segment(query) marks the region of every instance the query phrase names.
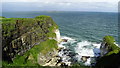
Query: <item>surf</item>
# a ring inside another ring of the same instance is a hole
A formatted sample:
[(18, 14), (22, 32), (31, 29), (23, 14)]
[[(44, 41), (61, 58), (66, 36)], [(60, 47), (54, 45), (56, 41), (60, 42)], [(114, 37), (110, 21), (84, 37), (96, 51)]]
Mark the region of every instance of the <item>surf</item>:
[[(74, 38), (73, 38), (66, 36), (61, 36), (61, 39), (66, 39), (67, 41), (66, 42), (62, 42), (57, 46), (62, 47), (64, 48), (59, 52), (59, 56), (62, 58), (62, 62), (66, 63), (70, 63), (75, 62), (88, 66), (91, 66), (95, 64), (95, 59), (100, 56), (100, 47), (101, 43), (92, 42), (85, 40), (81, 40), (81, 41)], [(73, 53), (72, 56), (68, 56), (72, 53)], [(83, 60), (83, 58), (85, 58), (86, 56), (86, 60)], [(72, 60), (74, 61), (69, 61)]]

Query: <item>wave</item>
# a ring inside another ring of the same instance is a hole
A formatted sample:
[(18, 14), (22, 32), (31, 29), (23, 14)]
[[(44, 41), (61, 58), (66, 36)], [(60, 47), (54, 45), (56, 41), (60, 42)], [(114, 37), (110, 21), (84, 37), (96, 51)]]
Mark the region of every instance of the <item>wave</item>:
[[(75, 48), (75, 53), (79, 54), (76, 56), (76, 57), (79, 62), (80, 62), (84, 61), (82, 59), (82, 57), (91, 57), (89, 58), (88, 58), (86, 62), (82, 64), (89, 66), (94, 63), (96, 62), (92, 60), (95, 60), (95, 57), (99, 57), (100, 55), (100, 47), (101, 43), (98, 44), (98, 43), (86, 41), (80, 41), (82, 42), (78, 42)], [(93, 61), (93, 62), (92, 63), (92, 61)]]
[[(85, 65), (89, 66), (94, 62), (95, 64), (95, 61), (92, 60), (95, 60), (95, 57), (99, 57), (100, 55), (100, 47), (101, 43), (91, 42), (84, 40), (86, 41), (75, 40), (77, 39), (66, 36), (61, 36), (61, 39), (67, 39), (68, 41), (67, 42), (63, 42), (58, 45), (65, 47), (63, 48), (65, 49), (70, 48), (68, 49), (73, 50), (74, 48), (74, 53), (78, 54), (74, 56), (77, 61), (81, 63), (82, 62), (83, 62), (82, 57), (84, 56), (89, 57), (91, 58), (88, 58), (86, 62), (83, 63)], [(68, 61), (71, 59), (71, 58), (64, 54), (65, 53), (63, 50), (58, 54), (63, 58), (63, 62)], [(70, 52), (69, 50), (68, 53)], [(73, 46), (74, 45), (76, 46)]]

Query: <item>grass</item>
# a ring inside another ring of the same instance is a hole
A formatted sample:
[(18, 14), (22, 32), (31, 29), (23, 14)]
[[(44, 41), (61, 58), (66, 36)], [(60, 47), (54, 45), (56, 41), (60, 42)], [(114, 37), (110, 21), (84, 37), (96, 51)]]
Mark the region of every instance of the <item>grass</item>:
[[(9, 63), (5, 61), (3, 61), (3, 66), (39, 66), (37, 62), (37, 60), (39, 53), (41, 53), (45, 55), (46, 54), (51, 51), (53, 51), (53, 49), (57, 49), (58, 48), (57, 43), (57, 41), (52, 39), (51, 40), (49, 39), (43, 42), (38, 45), (36, 45), (28, 51), (22, 56), (18, 55), (16, 55), (16, 57), (13, 61), (13, 63)], [(30, 59), (28, 58), (31, 57)]]
[[(55, 36), (54, 30), (58, 28), (57, 24), (53, 21), (51, 17), (49, 16), (41, 15), (43, 16), (38, 16), (34, 18), (9, 18), (1, 17), (0, 19), (2, 22), (1, 21), (2, 25), (2, 33), (4, 40), (5, 41), (7, 41), (2, 45), (5, 47), (9, 47), (10, 42), (11, 42), (15, 39), (20, 37), (20, 36), (24, 34), (24, 35), (29, 36), (29, 34), (27, 34), (27, 32), (31, 33), (31, 35), (35, 35), (40, 38), (37, 41), (37, 42), (33, 42), (31, 41), (32, 43), (38, 43), (38, 42), (38, 41), (43, 40), (43, 42), (39, 42), (40, 43), (39, 45), (36, 45), (28, 51), (21, 56), (16, 54), (16, 58), (13, 59), (13, 62), (3, 61), (3, 64), (1, 65), (6, 66), (38, 66), (37, 60), (39, 52), (40, 53), (47, 54), (48, 52), (58, 48), (57, 45), (57, 41), (53, 39), (49, 39), (49, 37), (55, 38), (56, 34)], [(31, 40), (27, 39), (27, 41), (29, 41)], [(21, 48), (19, 47), (21, 49), (22, 49), (22, 45)], [(33, 32), (35, 34), (32, 34)], [(34, 37), (36, 36), (31, 36)], [(5, 44), (8, 43), (7, 45)], [(10, 49), (12, 49), (11, 47)]]
[(6, 17), (0, 16), (0, 18), (4, 18)]
[[(40, 15), (42, 16), (38, 16), (34, 18), (2, 18), (2, 23), (1, 21), (2, 25), (2, 30), (4, 31), (3, 36), (10, 36), (14, 33), (12, 32), (15, 32), (16, 28), (15, 26), (17, 25), (19, 25), (19, 27), (17, 26), (18, 30), (19, 28), (19, 31), (25, 30), (23, 32), (29, 31), (28, 30), (28, 29), (31, 30), (29, 29), (34, 28), (34, 30), (41, 27), (38, 27), (39, 26), (37, 25), (40, 20), (40, 24), (39, 25), (43, 27), (42, 28), (43, 31), (47, 30), (50, 32), (46, 35), (48, 35), (48, 37), (55, 37), (54, 30), (57, 29), (58, 29), (58, 27), (56, 23), (54, 22), (50, 16)], [(18, 22), (18, 23), (15, 22), (19, 21)], [(50, 26), (51, 23), (52, 26)], [(34, 27), (35, 25), (36, 27)]]
[(107, 46), (108, 44), (109, 50), (112, 50), (107, 54), (106, 55), (106, 56), (110, 55), (114, 53), (116, 54), (120, 52), (120, 48), (115, 44), (115, 41), (114, 37), (110, 36), (105, 36), (104, 39), (104, 43), (105, 41)]

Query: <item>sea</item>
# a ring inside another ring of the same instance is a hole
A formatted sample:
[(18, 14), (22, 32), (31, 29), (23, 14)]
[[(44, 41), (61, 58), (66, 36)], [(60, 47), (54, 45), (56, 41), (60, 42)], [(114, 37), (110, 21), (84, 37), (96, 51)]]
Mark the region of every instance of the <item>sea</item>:
[[(103, 42), (103, 37), (109, 35), (114, 37), (116, 41), (117, 44), (118, 42), (118, 13), (112, 12), (88, 12), (72, 11), (15, 11), (13, 12), (2, 12), (2, 16), (6, 17), (7, 18), (33, 18), (40, 15), (46, 15), (51, 16), (54, 21), (56, 22), (59, 27), (60, 33), (62, 39), (68, 39), (68, 41), (69, 42), (60, 44), (62, 45), (66, 48), (69, 49), (75, 53), (77, 53), (76, 58), (78, 62), (82, 62), (81, 59), (82, 56), (98, 57), (100, 52), (100, 48), (99, 50), (102, 40)], [(84, 65), (91, 65), (91, 59), (88, 59), (85, 63), (84, 61)], [(66, 60), (69, 58), (64, 57), (64, 60)]]

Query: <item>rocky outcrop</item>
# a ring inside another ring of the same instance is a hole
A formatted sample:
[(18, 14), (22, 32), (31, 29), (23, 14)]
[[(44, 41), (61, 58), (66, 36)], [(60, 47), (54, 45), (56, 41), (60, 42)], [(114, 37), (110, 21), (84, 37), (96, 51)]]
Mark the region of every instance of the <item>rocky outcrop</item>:
[(103, 56), (107, 54), (112, 51), (117, 50), (119, 50), (118, 44), (117, 46), (115, 40), (112, 36), (105, 36), (103, 39), (103, 41), (100, 47), (101, 56)]
[(60, 65), (61, 59), (62, 58), (58, 56), (58, 51), (57, 51), (54, 49), (55, 50), (51, 51), (44, 55), (45, 54), (40, 53), (38, 56), (38, 63), (43, 66), (60, 66), (61, 64)]
[(49, 39), (50, 38), (54, 39), (53, 38), (57, 39), (57, 41), (59, 41), (59, 37), (58, 34), (56, 38), (56, 32), (53, 31), (57, 30), (57, 35), (58, 33), (58, 27), (55, 22), (54, 22), (50, 16), (45, 16), (41, 15), (43, 16), (38, 16), (34, 18), (3, 18), (2, 21), (2, 47), (3, 51), (2, 52), (3, 60), (12, 61), (13, 59), (13, 57), (14, 59), (16, 55), (21, 55), (21, 56), (29, 50), (36, 45), (41, 44), (41, 42), (43, 42)]
[(106, 42), (102, 42), (100, 49), (101, 52), (100, 53), (101, 56), (103, 56), (109, 52), (109, 50), (110, 52), (109, 47)]
[(101, 57), (97, 60), (96, 67), (99, 68), (119, 68), (120, 67), (119, 63), (120, 65), (120, 48), (116, 45), (114, 37), (110, 36), (105, 36), (102, 43), (100, 48), (101, 52)]
[(62, 39), (63, 42), (67, 42), (69, 40), (65, 39)]
[[(49, 52), (45, 55), (40, 53), (38, 57), (38, 63), (43, 66), (71, 66), (77, 62), (77, 60), (75, 58), (76, 53), (71, 52), (69, 49), (61, 48), (57, 49), (57, 51), (55, 50)], [(49, 56), (49, 57), (48, 58), (48, 56)]]

